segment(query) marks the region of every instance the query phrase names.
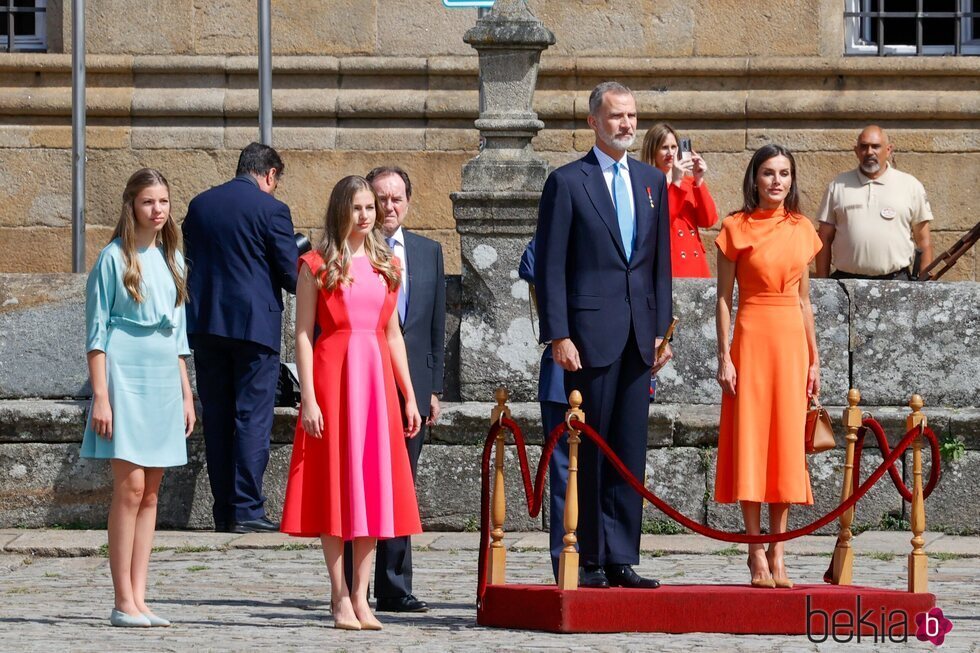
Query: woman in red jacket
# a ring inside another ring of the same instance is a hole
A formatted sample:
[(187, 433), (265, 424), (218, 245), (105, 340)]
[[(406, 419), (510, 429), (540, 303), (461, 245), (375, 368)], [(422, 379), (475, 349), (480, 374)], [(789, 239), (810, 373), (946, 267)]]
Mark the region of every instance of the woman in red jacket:
[(671, 230), (671, 260), (673, 277), (711, 277), (710, 270), (698, 229), (711, 227), (719, 220), (716, 207), (704, 180), (707, 168), (704, 160), (696, 152), (678, 153), (678, 133), (667, 123), (659, 123), (647, 130), (642, 147), (642, 160), (664, 172), (667, 177)]

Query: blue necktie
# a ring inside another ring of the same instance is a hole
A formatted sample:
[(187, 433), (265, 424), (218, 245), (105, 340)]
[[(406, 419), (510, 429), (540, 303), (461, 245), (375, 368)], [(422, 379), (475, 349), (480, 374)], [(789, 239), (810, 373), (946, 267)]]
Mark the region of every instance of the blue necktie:
[(634, 220), (625, 179), (620, 172), (621, 163), (617, 162), (613, 167), (613, 177), (612, 184), (617, 216), (627, 261), (631, 257), (634, 233)]
[[(403, 276), (402, 281), (399, 286), (397, 305), (397, 309), (399, 314), (400, 322), (404, 325), (407, 308), (407, 274), (404, 274), (405, 266), (405, 260), (402, 261)], [(392, 237), (387, 237), (386, 242), (393, 252), (395, 251), (396, 240)]]

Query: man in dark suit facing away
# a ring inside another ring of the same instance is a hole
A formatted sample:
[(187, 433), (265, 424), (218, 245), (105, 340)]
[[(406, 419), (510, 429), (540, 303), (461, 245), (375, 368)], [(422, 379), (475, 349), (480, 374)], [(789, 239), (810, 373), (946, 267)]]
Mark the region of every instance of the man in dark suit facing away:
[[(585, 157), (552, 171), (545, 184), (539, 206), (534, 274), (538, 299), (541, 342), (551, 342), (555, 362), (565, 370), (564, 391), (580, 390), (587, 423), (597, 430), (636, 478), (643, 479), (646, 458), (650, 375), (670, 359), (669, 345), (658, 361), (654, 354), (671, 321), (672, 309), (667, 192), (665, 176), (658, 170), (626, 155), (636, 133), (636, 104), (631, 90), (615, 82), (604, 82), (591, 91), (588, 122), (595, 134), (595, 145)], [(638, 563), (642, 499), (616, 472), (592, 442), (583, 437), (578, 462), (580, 584), (585, 587), (659, 587), (659, 581), (640, 577), (631, 566)]]
[(194, 356), (198, 393), (201, 401), (207, 465), (212, 493), (215, 530), (241, 533), (278, 530), (278, 525), (267, 518), (264, 507), (263, 478), (270, 454), (270, 439), (279, 366), (283, 303), (282, 290), (295, 294), (298, 254), (289, 207), (273, 197), (285, 167), (275, 149), (253, 142), (241, 152), (235, 179), (197, 195), (191, 202), (182, 227), (189, 270), (188, 280), (187, 329)]
[[(387, 242), (401, 262), (405, 275), (399, 289), (398, 310), (407, 351), (409, 370), (419, 409), (425, 421), (419, 436), (406, 440), (414, 479), (427, 427), (435, 423), (440, 413), (439, 397), (443, 389), (445, 334), (445, 287), (443, 254), (440, 243), (411, 232), (403, 227), (411, 206), (412, 184), (408, 174), (399, 167), (389, 166), (372, 169), (366, 177), (374, 189), (385, 217), (383, 229)], [(427, 604), (413, 595), (411, 544), (409, 536), (378, 541), (374, 592), (378, 611), (423, 612), (428, 610)]]

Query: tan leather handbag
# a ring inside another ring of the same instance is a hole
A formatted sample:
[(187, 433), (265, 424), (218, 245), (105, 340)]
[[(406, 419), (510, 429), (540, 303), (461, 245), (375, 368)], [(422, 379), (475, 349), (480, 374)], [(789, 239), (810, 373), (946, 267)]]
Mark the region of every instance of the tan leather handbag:
[(805, 453), (818, 453), (832, 449), (836, 446), (832, 423), (829, 414), (821, 405), (818, 397), (810, 396), (810, 407), (807, 412), (805, 426)]

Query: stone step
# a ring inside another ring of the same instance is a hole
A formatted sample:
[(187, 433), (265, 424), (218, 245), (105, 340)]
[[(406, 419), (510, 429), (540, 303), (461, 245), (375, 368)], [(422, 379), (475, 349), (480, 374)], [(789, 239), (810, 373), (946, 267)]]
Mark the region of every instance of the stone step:
[[(104, 527), (112, 488), (107, 462), (79, 458), (78, 453), (84, 419), (85, 402), (63, 400), (0, 400), (0, 527)], [(653, 404), (650, 409), (650, 446), (648, 450), (646, 484), (652, 491), (695, 521), (728, 532), (742, 528), (738, 507), (712, 502), (718, 406)], [(424, 527), (431, 530), (472, 531), (479, 525), (480, 459), (489, 424), (489, 403), (446, 403), (438, 426), (432, 430), (419, 463), (417, 490)], [(944, 410), (929, 411), (930, 424), (941, 434), (963, 438), (966, 449), (958, 461), (944, 461), (944, 474), (934, 496), (927, 503), (928, 527), (955, 533), (980, 533), (980, 493), (977, 489), (980, 467), (977, 434), (980, 430), (980, 410)], [(159, 524), (165, 528), (211, 528), (210, 491), (205, 465), (203, 439), (199, 430), (189, 440), (189, 463), (165, 473), (159, 505)], [(809, 458), (815, 505), (792, 510), (790, 528), (801, 528), (833, 509), (839, 502), (844, 450), (840, 448)], [(277, 409), (271, 457), (265, 480), (269, 513), (280, 515), (297, 413), (291, 409)], [(908, 512), (886, 477), (858, 504), (854, 525), (859, 530), (899, 522)], [(506, 449), (507, 529), (516, 531), (541, 529), (549, 524), (548, 501), (538, 517), (528, 517), (513, 446)], [(529, 462), (536, 469), (541, 440), (536, 403), (512, 403), (513, 418), (527, 430)], [(893, 440), (902, 432), (906, 408), (875, 409)], [(677, 527), (649, 504), (644, 509), (645, 532), (671, 532)], [(873, 444), (865, 455), (861, 478), (865, 478), (882, 460)], [(825, 534), (837, 533), (833, 522), (818, 532)], [(908, 453), (900, 471), (909, 477)]]

